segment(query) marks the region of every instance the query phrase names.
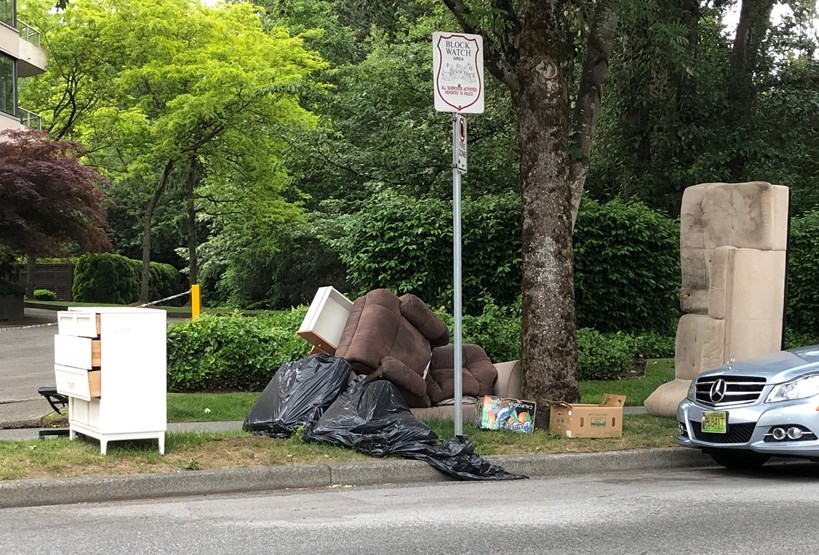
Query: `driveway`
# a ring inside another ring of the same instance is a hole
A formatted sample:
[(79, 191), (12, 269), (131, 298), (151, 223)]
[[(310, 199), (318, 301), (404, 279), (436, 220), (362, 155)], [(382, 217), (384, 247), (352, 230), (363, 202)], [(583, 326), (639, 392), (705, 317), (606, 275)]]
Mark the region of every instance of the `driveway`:
[(37, 393), (39, 387), (54, 384), (54, 336), (56, 332), (56, 311), (25, 308), (25, 321), (16, 323), (0, 322), (0, 427), (16, 427), (22, 425), (36, 425), (39, 418), (51, 411), (47, 401)]

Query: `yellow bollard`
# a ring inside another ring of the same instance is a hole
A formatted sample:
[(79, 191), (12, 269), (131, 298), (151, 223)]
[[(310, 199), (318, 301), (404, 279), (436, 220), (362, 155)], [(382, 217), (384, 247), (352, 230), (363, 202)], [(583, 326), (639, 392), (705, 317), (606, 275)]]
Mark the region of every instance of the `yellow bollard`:
[(199, 316), (200, 312), (200, 288), (199, 284), (192, 284), (191, 287), (191, 319), (194, 320)]

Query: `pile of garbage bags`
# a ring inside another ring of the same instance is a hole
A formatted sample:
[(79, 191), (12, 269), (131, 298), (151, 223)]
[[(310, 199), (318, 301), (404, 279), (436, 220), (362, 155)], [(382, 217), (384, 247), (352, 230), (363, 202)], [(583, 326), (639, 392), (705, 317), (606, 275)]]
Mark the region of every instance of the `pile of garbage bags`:
[(282, 438), (288, 437), (302, 427), (304, 440), (351, 448), (372, 456), (397, 455), (409, 459), (422, 460), (449, 476), (462, 480), (499, 480), (522, 479), (526, 476), (511, 473), (485, 460), (474, 452), (474, 444), (465, 436), (457, 436), (440, 443), (437, 434), (412, 414), (403, 397), (394, 384), (386, 380), (369, 381), (365, 375), (348, 382), (353, 370), (346, 360), (325, 354), (319, 354), (282, 365), (243, 421), (243, 429), (259, 435)]

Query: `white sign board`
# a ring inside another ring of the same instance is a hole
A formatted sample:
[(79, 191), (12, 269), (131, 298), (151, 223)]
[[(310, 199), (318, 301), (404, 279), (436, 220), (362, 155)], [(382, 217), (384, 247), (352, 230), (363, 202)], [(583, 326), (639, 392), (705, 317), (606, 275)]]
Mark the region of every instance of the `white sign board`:
[(456, 168), (462, 173), (467, 173), (467, 125), (466, 118), (460, 114), (456, 114), (456, 128), (457, 130), (455, 143), (456, 163)]
[(483, 58), (482, 36), (470, 34), (435, 32), (433, 36), (433, 66), (435, 110), (441, 112), (476, 113), (484, 113)]

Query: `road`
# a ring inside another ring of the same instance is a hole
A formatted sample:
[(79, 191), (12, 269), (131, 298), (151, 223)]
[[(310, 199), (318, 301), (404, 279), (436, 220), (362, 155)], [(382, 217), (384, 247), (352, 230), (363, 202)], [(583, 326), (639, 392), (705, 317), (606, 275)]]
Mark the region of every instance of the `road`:
[(0, 509), (0, 553), (30, 554), (81, 553), (88, 554), (135, 553), (379, 553), (514, 553), (745, 554), (795, 553), (815, 553), (813, 526), (819, 519), (819, 505), (815, 500), (819, 466), (810, 464), (769, 465), (754, 473), (736, 474), (717, 468), (606, 474), (562, 479), (472, 483), (450, 482), (399, 487), (344, 488), (172, 500)]
[(26, 321), (17, 326), (4, 322), (0, 323), (0, 423), (38, 418), (50, 412), (49, 404), (36, 392), (39, 387), (54, 384), (54, 336), (57, 326), (45, 324), (56, 322), (56, 312), (36, 309), (26, 309)]

